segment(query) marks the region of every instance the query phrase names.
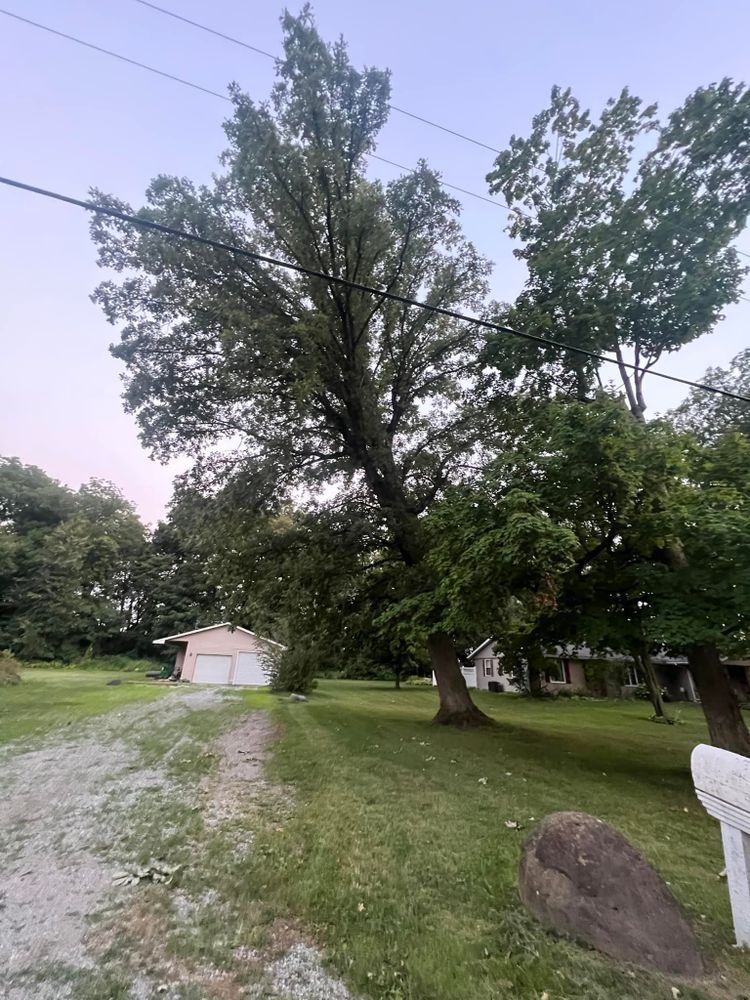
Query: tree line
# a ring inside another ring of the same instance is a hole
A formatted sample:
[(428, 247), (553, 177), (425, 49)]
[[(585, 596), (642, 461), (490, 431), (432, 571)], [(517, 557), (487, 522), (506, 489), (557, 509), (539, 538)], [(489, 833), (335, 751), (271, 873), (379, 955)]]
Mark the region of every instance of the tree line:
[[(524, 137), (513, 136), (488, 170), (488, 187), (509, 206), (508, 228), (528, 277), (515, 303), (492, 302), (487, 291), (491, 265), (462, 233), (458, 205), (425, 161), (387, 185), (371, 178), (367, 163), (389, 114), (390, 78), (386, 71), (352, 67), (344, 42), (325, 43), (307, 10), (282, 17), (284, 50), (270, 98), (260, 103), (234, 86), (221, 175), (201, 187), (182, 177), (156, 176), (139, 217), (288, 261), (297, 272), (99, 215), (91, 233), (107, 276), (94, 295), (121, 336), (113, 352), (125, 365), (125, 400), (149, 449), (158, 457), (189, 453), (196, 465), (180, 487), (194, 542), (219, 569), (226, 612), (251, 617), (289, 645), (285, 669), (300, 680), (322, 662), (353, 658), (429, 665), (437, 677), (440, 705), (435, 721), (463, 726), (489, 724), (466, 690), (457, 657), (469, 640), (493, 635), (508, 652), (533, 664), (550, 642), (585, 641), (594, 649), (627, 649), (645, 665), (659, 646), (687, 656), (715, 743), (750, 754), (750, 738), (720, 657), (744, 647), (748, 604), (748, 409), (695, 394), (673, 416), (646, 421), (648, 371), (717, 325), (726, 306), (738, 300), (746, 271), (733, 245), (750, 212), (750, 91), (729, 79), (698, 89), (665, 119), (626, 89), (592, 117), (569, 91), (556, 88)], [(578, 351), (523, 340), (362, 290), (363, 284), (451, 311), (471, 311)], [(746, 386), (747, 357), (739, 357), (736, 371), (706, 376)], [(95, 191), (98, 203), (130, 214), (129, 204)], [(616, 381), (591, 354), (611, 357)]]
[(129, 503), (108, 481), (92, 480), (75, 491), (60, 484), (37, 467), (24, 465), (15, 458), (0, 458), (0, 649), (8, 649), (21, 659), (72, 661), (87, 655), (117, 654), (152, 655), (152, 639), (214, 622), (221, 609), (220, 591), (210, 575), (210, 562), (192, 546), (179, 505), (173, 507), (167, 520), (148, 532)]

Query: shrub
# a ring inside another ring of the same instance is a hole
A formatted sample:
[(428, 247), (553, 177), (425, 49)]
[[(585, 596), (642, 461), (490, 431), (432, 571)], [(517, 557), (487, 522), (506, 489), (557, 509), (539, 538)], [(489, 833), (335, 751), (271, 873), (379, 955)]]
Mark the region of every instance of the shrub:
[(0, 651), (0, 686), (10, 686), (15, 685), (21, 682), (20, 664), (9, 650)]
[(417, 675), (413, 675), (408, 677), (402, 682), (402, 686), (413, 687), (432, 687), (432, 678)]
[(304, 694), (311, 692), (314, 685), (314, 675), (318, 673), (319, 661), (312, 646), (301, 644), (295, 644), (280, 650), (276, 649), (267, 655), (269, 684), (272, 691), (286, 691)]

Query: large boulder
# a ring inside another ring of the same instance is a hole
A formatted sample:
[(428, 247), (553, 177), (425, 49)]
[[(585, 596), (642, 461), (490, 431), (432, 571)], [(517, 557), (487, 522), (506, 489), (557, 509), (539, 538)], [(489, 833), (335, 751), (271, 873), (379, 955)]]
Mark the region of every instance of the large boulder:
[(559, 933), (585, 942), (615, 959), (630, 962), (668, 974), (690, 977), (700, 976), (706, 971), (694, 934), (666, 884), (640, 853), (615, 829), (593, 816), (576, 812), (559, 812), (546, 817), (528, 837), (522, 848), (519, 877), (521, 899), (530, 912), (545, 926)]

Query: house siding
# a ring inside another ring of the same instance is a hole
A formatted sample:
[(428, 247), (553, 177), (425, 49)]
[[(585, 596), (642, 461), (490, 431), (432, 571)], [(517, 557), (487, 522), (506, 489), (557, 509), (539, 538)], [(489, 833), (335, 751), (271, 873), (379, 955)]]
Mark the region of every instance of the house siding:
[[(237, 663), (237, 653), (242, 652), (258, 653), (263, 656), (268, 654), (268, 646), (259, 638), (238, 629), (231, 631), (225, 625), (192, 635), (181, 641), (176, 664), (180, 663), (182, 667), (181, 680), (191, 681), (195, 670), (196, 657), (200, 654), (227, 655), (232, 657), (230, 676), (230, 682), (233, 682)], [(180, 650), (183, 654), (180, 662)]]
[(587, 690), (587, 683), (584, 666), (581, 661), (569, 658), (561, 658), (568, 664), (568, 675), (571, 680), (564, 682), (560, 682), (551, 680), (543, 682), (543, 687), (553, 693), (563, 691), (578, 692)]
[[(511, 676), (503, 672), (503, 659), (494, 652), (491, 640), (474, 652), (471, 659), (476, 675), (476, 687), (481, 690), (489, 690), (489, 682), (499, 682), (502, 686), (503, 691), (518, 691)], [(485, 676), (484, 660), (490, 660), (492, 665), (492, 676)]]

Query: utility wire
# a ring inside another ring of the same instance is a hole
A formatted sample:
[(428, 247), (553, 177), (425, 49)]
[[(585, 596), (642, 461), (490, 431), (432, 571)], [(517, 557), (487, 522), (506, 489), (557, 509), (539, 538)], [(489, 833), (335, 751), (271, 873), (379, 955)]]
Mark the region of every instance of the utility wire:
[[(150, 72), (154, 74), (231, 103), (231, 99), (227, 95), (133, 59), (122, 54), (71, 35), (1, 8), (0, 13), (49, 33)], [(136, 2), (213, 34), (278, 62), (278, 58), (271, 53), (161, 7), (146, 0), (134, 0)], [(442, 185), (473, 198), (503, 209), (523, 215), (527, 214), (502, 202), (450, 183), (441, 178)], [(492, 151), (501, 152), (492, 147), (405, 110), (389, 105), (391, 109), (426, 123), (477, 145), (483, 146)], [(367, 155), (371, 158), (408, 172), (415, 172), (414, 169), (373, 153)], [(750, 259), (750, 254), (735, 247), (737, 253)], [(750, 302), (745, 296), (739, 296), (743, 301)]]
[[(136, 67), (217, 98), (231, 104), (231, 98), (225, 94), (131, 58), (122, 54), (24, 17), (13, 12), (0, 8), (0, 13), (31, 26)], [(441, 178), (441, 185), (501, 209), (512, 210), (503, 202), (450, 183)], [(371, 158), (414, 174), (414, 169), (397, 163), (376, 154), (370, 153)], [(254, 50), (266, 55), (271, 55), (261, 50)]]
[[(231, 103), (231, 98), (224, 94), (100, 46), (63, 32), (4, 9), (0, 8), (0, 13), (54, 35), (129, 64), (190, 88)], [(169, 11), (145, 0), (135, 0), (140, 3), (233, 42), (253, 51), (278, 61), (272, 54), (220, 32)], [(528, 214), (501, 201), (477, 193), (441, 179), (441, 184), (445, 187), (486, 203), (530, 218)], [(373, 153), (369, 153), (370, 158), (413, 174), (414, 169)], [(484, 144), (439, 125), (434, 126), (479, 145)], [(435, 124), (414, 114), (393, 108), (429, 124)], [(735, 247), (737, 254), (750, 258), (750, 254)], [(740, 294), (739, 300), (750, 303), (750, 298)]]
[[(192, 20), (171, 10), (146, 0), (134, 0), (139, 4), (229, 42), (278, 62), (280, 61), (278, 56), (250, 44), (243, 40), (215, 29), (205, 24)], [(413, 119), (491, 152), (499, 154), (500, 149), (415, 113), (389, 103), (388, 108), (395, 112)]]
[[(220, 38), (231, 43), (264, 56), (278, 63), (281, 59), (271, 53), (234, 36), (217, 30), (205, 24), (190, 19), (148, 0), (133, 0), (138, 4)], [(497, 154), (502, 153), (501, 149), (415, 113), (389, 103), (390, 110), (411, 118), (476, 146)], [(522, 215), (528, 214), (512, 208), (506, 204), (457, 186), (445, 184), (453, 189)], [(407, 171), (412, 169), (381, 157), (373, 157), (383, 162)], [(745, 257), (750, 258), (749, 253), (735, 247), (736, 252)]]
[[(123, 55), (119, 52), (115, 52), (111, 49), (106, 49), (101, 46), (85, 40), (50, 27), (46, 25), (22, 16), (11, 11), (0, 8), (0, 13), (29, 25), (34, 28), (38, 28), (42, 31), (46, 31), (53, 35), (86, 48), (121, 61), (139, 69), (144, 69), (166, 79), (209, 95), (231, 104), (233, 100), (226, 94), (222, 94), (217, 90), (213, 90), (198, 83), (195, 83), (180, 76), (176, 76), (172, 73), (168, 73), (163, 70)], [(443, 186), (459, 192), (477, 200), (482, 201), (496, 208), (503, 208), (510, 212), (515, 212), (528, 218), (532, 218), (527, 213), (520, 210), (512, 208), (504, 202), (494, 199), (467, 189), (456, 184), (452, 184), (445, 180), (441, 177), (440, 182)], [(398, 163), (394, 160), (390, 160), (383, 156), (378, 156), (376, 152), (366, 154), (372, 159), (412, 174), (416, 172), (413, 167), (407, 167), (402, 163)], [(258, 49), (244, 42), (237, 42), (255, 52), (259, 52), (263, 55), (275, 60), (277, 56), (274, 56), (262, 49)], [(172, 12), (148, 2), (145, 0), (136, 0), (136, 3), (142, 3), (147, 6), (171, 15)], [(211, 28), (206, 28), (206, 30), (218, 35), (223, 38), (227, 38), (231, 41), (237, 41), (230, 36), (224, 35), (220, 32), (216, 32)], [(174, 16), (190, 24), (194, 24), (200, 28), (205, 27), (195, 22), (176, 14)], [(750, 253), (740, 250), (735, 247), (735, 250), (744, 257), (750, 257)], [(747, 298), (744, 294), (738, 297), (744, 302), (750, 302), (750, 298)], [(418, 117), (416, 114), (411, 117)], [(453, 135), (460, 135), (457, 132)]]
[(330, 284), (349, 288), (408, 306), (423, 309), (433, 314), (476, 325), (482, 328), (509, 335), (532, 342), (544, 347), (577, 354), (602, 363), (612, 364), (636, 373), (647, 374), (696, 389), (750, 404), (750, 397), (721, 388), (685, 379), (663, 372), (614, 359), (561, 341), (545, 338), (504, 325), (418, 300), (387, 290), (320, 271), (186, 231), (111, 208), (9, 178), (0, 176), (0, 184), (71, 205), (102, 216), (107, 216), (132, 225), (203, 245), (260, 263), (282, 268), (322, 280)]

